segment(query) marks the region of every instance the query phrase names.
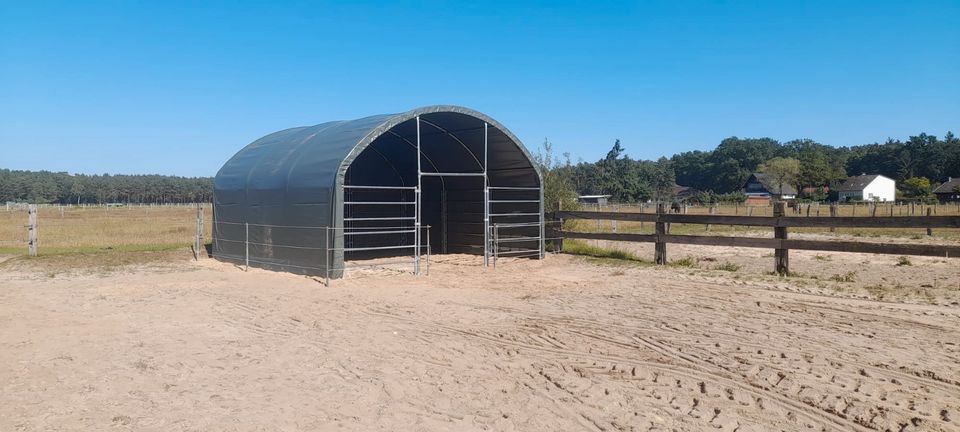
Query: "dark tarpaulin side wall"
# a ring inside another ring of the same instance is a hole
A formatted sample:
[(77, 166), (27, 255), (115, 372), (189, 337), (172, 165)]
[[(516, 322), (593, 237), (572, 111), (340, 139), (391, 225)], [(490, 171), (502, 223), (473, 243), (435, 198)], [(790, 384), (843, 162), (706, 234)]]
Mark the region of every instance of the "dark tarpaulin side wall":
[[(326, 273), (326, 245), (343, 248), (344, 207), (354, 215), (376, 215), (387, 210), (373, 206), (343, 206), (344, 200), (373, 201), (414, 201), (410, 191), (369, 191), (362, 193), (342, 185), (417, 185), (416, 150), (416, 116), (421, 118), (420, 144), (422, 150), (421, 169), (425, 172), (483, 172), (483, 124), (487, 122), (488, 176), (491, 186), (539, 187), (540, 177), (522, 144), (503, 126), (483, 114), (461, 107), (437, 106), (424, 108), (397, 115), (383, 115), (284, 130), (257, 140), (240, 151), (222, 167), (215, 178), (215, 199), (214, 256), (233, 262), (243, 262), (248, 246), (251, 265), (296, 273), (321, 275)], [(423, 177), (423, 224), (432, 226), (430, 240), (435, 252), (441, 252), (444, 229), (450, 246), (449, 252), (482, 252), (483, 177)], [(331, 253), (331, 277), (339, 277), (342, 266), (343, 253)], [(441, 228), (441, 198), (446, 192), (446, 225)], [(391, 243), (401, 240), (380, 236), (380, 240), (369, 244)], [(372, 242), (352, 240), (354, 246)], [(249, 227), (249, 245), (245, 242)]]

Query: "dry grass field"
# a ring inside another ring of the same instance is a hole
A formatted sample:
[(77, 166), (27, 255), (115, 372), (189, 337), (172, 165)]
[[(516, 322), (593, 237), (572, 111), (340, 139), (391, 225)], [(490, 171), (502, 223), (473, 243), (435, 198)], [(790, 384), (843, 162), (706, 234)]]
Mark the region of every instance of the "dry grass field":
[[(56, 254), (76, 252), (93, 252), (105, 250), (141, 251), (175, 249), (192, 244), (195, 235), (196, 217), (196, 208), (191, 206), (68, 207), (60, 208), (53, 206), (41, 208), (38, 215), (40, 241), (39, 246), (41, 254)], [(27, 231), (25, 227), (28, 217), (26, 210), (0, 211), (0, 254), (26, 254)], [(206, 233), (211, 232), (212, 214), (208, 204), (204, 211)]]
[[(568, 250), (623, 259), (550, 254), (546, 260), (506, 259), (485, 270), (476, 256), (435, 254), (427, 276), (386, 269), (351, 272), (328, 287), (318, 279), (236, 266), (206, 258), (194, 262), (190, 252), (196, 215), (193, 208), (112, 208), (41, 212), (41, 256), (30, 258), (22, 244), (0, 252), (0, 365), (0, 431), (95, 430), (166, 431), (371, 430), (804, 431), (960, 431), (960, 259), (791, 251), (791, 276), (772, 276), (772, 250), (669, 245), (670, 266), (652, 266), (652, 245), (568, 240)], [(796, 234), (801, 237), (910, 242), (955, 242), (949, 230), (937, 231), (931, 239), (920, 233), (857, 233), (843, 231)], [(0, 214), (2, 238), (21, 231), (27, 215)], [(765, 230), (736, 229), (736, 235), (767, 235)]]

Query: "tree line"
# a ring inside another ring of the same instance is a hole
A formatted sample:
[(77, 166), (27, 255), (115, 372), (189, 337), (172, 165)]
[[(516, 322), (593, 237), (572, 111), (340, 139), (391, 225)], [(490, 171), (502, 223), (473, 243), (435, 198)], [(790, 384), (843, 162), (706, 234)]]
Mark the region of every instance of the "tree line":
[(759, 172), (765, 163), (772, 168), (796, 160), (797, 172), (789, 176), (789, 184), (803, 192), (802, 198), (822, 200), (827, 198), (825, 189), (836, 189), (847, 177), (862, 174), (880, 174), (895, 180), (906, 195), (920, 194), (951, 177), (960, 177), (960, 140), (949, 131), (942, 139), (923, 132), (904, 141), (890, 139), (885, 142), (845, 147), (834, 147), (806, 139), (782, 142), (769, 138), (744, 138), (732, 137), (722, 140), (714, 150), (684, 152), (654, 161), (633, 159), (626, 154), (624, 147), (618, 139), (606, 156), (598, 161), (571, 163), (567, 154), (566, 162), (556, 168), (579, 194), (608, 194), (616, 202), (637, 202), (669, 199), (674, 184), (695, 188), (701, 192), (701, 200), (710, 202), (743, 200), (742, 187), (752, 173)]
[(73, 204), (132, 203), (182, 203), (211, 202), (213, 195), (213, 179), (209, 177), (186, 177), (159, 175), (90, 175), (43, 171), (27, 171), (0, 169), (0, 202), (19, 202)]
[[(949, 132), (942, 139), (923, 133), (903, 141), (897, 140), (847, 147), (833, 147), (805, 139), (781, 142), (768, 138), (726, 138), (712, 151), (689, 151), (651, 161), (630, 158), (620, 140), (616, 140), (605, 157), (597, 161), (572, 163), (568, 153), (562, 159), (554, 156), (549, 142), (545, 141), (535, 161), (544, 173), (548, 206), (560, 201), (572, 202), (577, 194), (608, 194), (617, 202), (667, 201), (672, 198), (675, 184), (700, 190), (699, 200), (706, 202), (742, 201), (741, 188), (751, 174), (762, 169), (796, 165), (795, 171), (788, 174), (789, 182), (799, 190), (810, 189), (803, 198), (824, 200), (823, 187), (834, 189), (847, 177), (863, 173), (880, 174), (895, 179), (905, 197), (922, 197), (948, 177), (960, 177), (960, 140)], [(213, 179), (209, 177), (186, 177), (155, 175), (91, 175), (41, 171), (23, 171), (0, 169), (0, 201), (43, 203), (178, 203), (211, 202), (213, 194)]]

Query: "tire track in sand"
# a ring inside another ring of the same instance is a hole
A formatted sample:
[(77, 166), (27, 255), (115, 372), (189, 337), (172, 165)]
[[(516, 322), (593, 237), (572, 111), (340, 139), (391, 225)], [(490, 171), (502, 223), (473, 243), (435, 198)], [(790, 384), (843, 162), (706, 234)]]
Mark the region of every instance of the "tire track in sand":
[[(670, 373), (698, 381), (707, 380), (721, 386), (731, 386), (757, 397), (767, 398), (787, 409), (792, 410), (816, 423), (827, 424), (847, 430), (866, 432), (876, 430), (831, 413), (820, 410), (772, 391), (763, 389), (730, 377), (730, 373), (712, 371), (708, 368), (694, 365), (682, 366), (635, 359), (615, 355), (584, 352), (575, 350), (554, 348), (507, 340), (431, 321), (366, 310), (365, 314), (422, 325), (436, 327), (452, 333), (501, 345), (527, 349), (539, 352), (598, 360), (640, 365), (666, 373)], [(609, 342), (624, 346), (622, 342), (597, 338)]]

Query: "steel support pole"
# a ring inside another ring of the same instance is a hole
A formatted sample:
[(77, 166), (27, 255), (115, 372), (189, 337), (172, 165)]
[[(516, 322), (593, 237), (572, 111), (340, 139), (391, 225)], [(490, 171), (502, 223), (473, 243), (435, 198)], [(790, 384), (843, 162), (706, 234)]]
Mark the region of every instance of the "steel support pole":
[(332, 258), (330, 251), (330, 228), (328, 225), (325, 229), (325, 260), (326, 286), (329, 287), (330, 285), (330, 266)]
[(246, 221), (244, 224), (245, 228), (245, 271), (249, 270), (249, 225)]
[(420, 116), (416, 116), (416, 146), (417, 168), (417, 185), (415, 191), (415, 242), (414, 271), (415, 275), (420, 275), (420, 256), (421, 234), (420, 230), (421, 224), (421, 200), (422, 188), (421, 151)]
[(430, 234), (430, 228), (429, 224), (426, 228), (426, 246), (427, 251), (426, 264), (426, 272), (428, 276), (429, 274), (430, 262), (432, 249), (431, 251)]
[(545, 236), (544, 203), (544, 197), (543, 182), (541, 178), (540, 182), (539, 199), (539, 235), (540, 239), (539, 244), (539, 258), (540, 260), (544, 259), (545, 249)]
[(493, 230), (493, 266), (495, 269), (498, 257), (499, 241), (499, 226), (494, 223)]
[(448, 250), (447, 231), (448, 224), (447, 223), (447, 192), (444, 188), (441, 193), (441, 252), (445, 254)]
[(483, 229), (484, 235), (483, 239), (484, 247), (484, 252), (483, 263), (484, 267), (489, 266), (490, 246), (490, 222), (489, 218), (490, 210), (490, 199), (489, 194), (490, 194), (488, 174), (488, 125), (485, 121), (484, 126), (484, 162), (483, 166), (484, 180), (484, 210)]

